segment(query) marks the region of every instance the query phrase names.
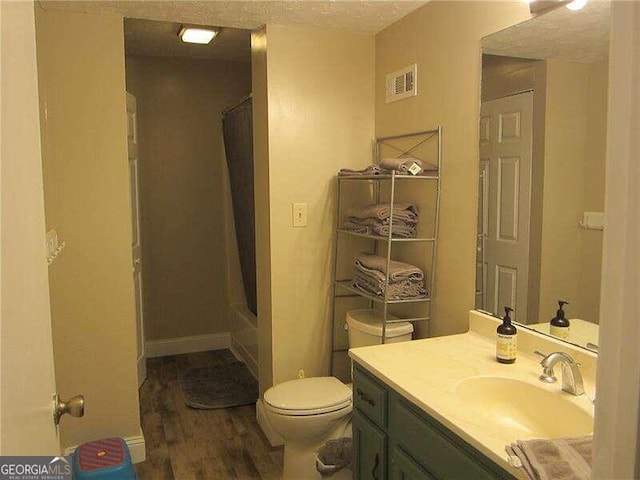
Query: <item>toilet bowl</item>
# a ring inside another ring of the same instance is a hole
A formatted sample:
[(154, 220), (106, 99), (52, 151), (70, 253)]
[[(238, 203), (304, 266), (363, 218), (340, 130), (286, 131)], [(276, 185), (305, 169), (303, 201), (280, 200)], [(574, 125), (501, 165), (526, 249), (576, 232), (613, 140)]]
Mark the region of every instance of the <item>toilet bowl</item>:
[[(265, 392), (263, 405), (265, 414), (271, 426), (284, 440), (284, 457), (283, 480), (307, 480), (322, 478), (316, 469), (316, 451), (328, 440), (351, 435), (351, 416), (352, 408), (351, 385), (346, 385), (334, 377), (313, 377), (288, 381), (274, 386)], [(380, 314), (373, 310), (355, 310), (347, 313), (346, 321), (349, 332), (349, 347), (358, 347), (382, 343), (382, 327)], [(386, 333), (386, 343), (411, 340), (414, 325), (406, 322), (387, 324)], [(345, 469), (332, 475), (332, 479), (350, 478), (351, 470)]]
[(316, 469), (315, 460), (316, 451), (328, 440), (345, 436), (352, 409), (351, 389), (334, 377), (312, 377), (284, 382), (267, 390), (264, 395), (264, 411), (272, 427), (284, 440), (284, 456), (283, 479), (298, 479), (303, 480), (321, 478)]

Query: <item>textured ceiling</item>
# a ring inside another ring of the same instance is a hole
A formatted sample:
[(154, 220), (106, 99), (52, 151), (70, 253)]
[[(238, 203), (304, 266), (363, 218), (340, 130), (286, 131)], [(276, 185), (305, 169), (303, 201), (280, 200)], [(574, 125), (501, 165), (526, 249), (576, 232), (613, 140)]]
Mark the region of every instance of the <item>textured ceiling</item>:
[(365, 1), (326, 0), (322, 1), (305, 0), (289, 1), (164, 1), (150, 0), (122, 1), (118, 0), (102, 1), (54, 1), (40, 2), (47, 8), (62, 8), (94, 13), (108, 14), (134, 18), (230, 27), (246, 29), (255, 29), (265, 24), (294, 25), (311, 25), (365, 34), (375, 34), (427, 2), (429, 0)]
[(602, 61), (608, 59), (610, 12), (610, 3), (606, 1), (591, 1), (582, 9), (575, 12), (563, 7), (506, 29), (486, 37), (482, 41), (483, 53), (498, 55), (537, 59), (554, 59), (586, 63)]
[(250, 61), (250, 30), (224, 27), (215, 39), (208, 45), (191, 44), (182, 42), (178, 36), (182, 24), (175, 22), (166, 22), (126, 18), (125, 23), (125, 46), (126, 54), (131, 55), (160, 56), (202, 58), (231, 61)]

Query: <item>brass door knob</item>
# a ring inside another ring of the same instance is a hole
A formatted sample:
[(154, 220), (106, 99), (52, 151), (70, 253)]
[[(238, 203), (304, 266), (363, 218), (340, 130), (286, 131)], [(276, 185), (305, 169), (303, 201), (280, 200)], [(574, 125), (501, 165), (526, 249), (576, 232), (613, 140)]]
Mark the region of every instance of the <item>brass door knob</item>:
[(77, 395), (65, 402), (60, 399), (59, 395), (56, 394), (54, 401), (54, 421), (55, 425), (59, 425), (60, 417), (65, 414), (69, 414), (74, 417), (82, 417), (84, 414), (84, 395)]

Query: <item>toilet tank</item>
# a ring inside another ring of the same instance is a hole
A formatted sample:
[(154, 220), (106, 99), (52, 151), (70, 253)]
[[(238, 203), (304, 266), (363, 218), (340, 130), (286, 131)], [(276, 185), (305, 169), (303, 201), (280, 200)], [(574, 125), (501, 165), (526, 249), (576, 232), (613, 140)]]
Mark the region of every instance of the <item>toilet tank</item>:
[[(348, 330), (349, 344), (349, 348), (354, 348), (364, 346), (374, 345), (382, 343), (382, 321), (383, 317), (382, 313), (371, 309), (347, 311), (346, 320)], [(391, 323), (386, 325), (386, 343), (394, 343), (412, 340), (413, 325), (408, 322), (400, 322), (398, 323)], [(388, 315), (387, 319), (396, 319), (398, 318)]]

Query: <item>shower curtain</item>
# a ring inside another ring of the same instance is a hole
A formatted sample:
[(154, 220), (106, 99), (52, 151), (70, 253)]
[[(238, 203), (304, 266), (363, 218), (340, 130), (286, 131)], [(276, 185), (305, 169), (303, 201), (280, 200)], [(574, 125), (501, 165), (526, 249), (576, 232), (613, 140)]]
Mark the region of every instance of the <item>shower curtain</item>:
[(249, 97), (236, 106), (223, 112), (223, 136), (230, 181), (235, 224), (240, 263), (247, 306), (257, 316), (256, 282), (255, 241), (254, 192), (253, 144), (252, 139), (252, 101)]

